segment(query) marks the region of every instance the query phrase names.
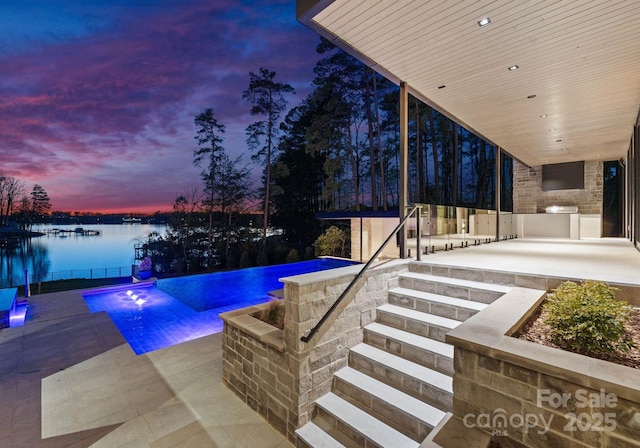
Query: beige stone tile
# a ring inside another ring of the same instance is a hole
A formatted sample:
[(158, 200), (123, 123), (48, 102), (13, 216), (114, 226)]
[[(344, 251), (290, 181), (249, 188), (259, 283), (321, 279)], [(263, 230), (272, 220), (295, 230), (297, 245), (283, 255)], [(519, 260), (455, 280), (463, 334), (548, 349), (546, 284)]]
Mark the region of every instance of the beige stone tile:
[(211, 435), (197, 421), (180, 428), (158, 439), (150, 445), (151, 447), (166, 448), (198, 448), (217, 447), (218, 445), (211, 437)]
[(122, 366), (118, 366), (118, 371), (122, 382), (126, 384), (143, 384), (156, 381), (163, 378), (163, 374), (147, 359), (141, 357), (135, 361), (137, 362), (132, 362), (127, 365)]
[(71, 369), (75, 372), (85, 372), (86, 370), (87, 375), (91, 376), (91, 371), (95, 371), (97, 369), (114, 369), (117, 365), (114, 361), (108, 354), (109, 352), (94, 356), (91, 357), (82, 362), (73, 365)]
[(73, 392), (66, 376), (63, 371), (58, 373), (42, 378), (40, 382), (41, 390), (41, 401), (43, 407), (56, 406), (64, 405), (64, 403), (73, 400)]
[(43, 438), (58, 436), (74, 432), (78, 425), (73, 393), (63, 371), (58, 374), (42, 379), (41, 409), (42, 414), (41, 418), (42, 422), (41, 427)]
[(283, 442), (283, 437), (278, 433), (265, 421), (261, 419), (262, 421), (245, 424), (227, 425), (227, 433), (232, 439), (238, 447), (261, 447), (268, 448), (277, 446)]
[(135, 363), (138, 358), (139, 358), (128, 344), (124, 344), (111, 349), (104, 353), (111, 361), (117, 365), (122, 367), (126, 366), (130, 363)]
[(123, 392), (127, 397), (132, 407), (137, 411), (138, 415), (142, 415), (155, 410), (171, 401), (175, 397), (175, 392), (162, 378), (154, 381), (140, 383), (133, 381), (125, 387)]
[(109, 448), (116, 447), (125, 448), (129, 447), (133, 448), (150, 446), (155, 439), (151, 431), (143, 417), (138, 417), (119, 426), (100, 439), (89, 445), (92, 448)]
[(171, 347), (172, 350), (166, 349), (160, 350), (146, 354), (148, 358), (157, 369), (165, 374), (171, 374), (188, 370), (196, 367), (202, 364), (203, 361), (197, 356), (193, 356), (190, 350), (174, 350), (182, 345)]
[(220, 374), (218, 374), (211, 365), (202, 365), (183, 371), (170, 374), (161, 374), (161, 376), (173, 391), (180, 393), (187, 390), (192, 390), (194, 395), (200, 395), (207, 392), (207, 388), (215, 384), (214, 376), (221, 378), (221, 363), (219, 363)]
[[(74, 307), (65, 307), (63, 294), (57, 297), (55, 307), (40, 296), (41, 309), (38, 319), (10, 335), (0, 333), (1, 354), (17, 360), (26, 352), (25, 364), (6, 369), (7, 380), (0, 383), (0, 392), (5, 400), (16, 398), (17, 385), (22, 384), (21, 403), (12, 405), (7, 417), (9, 421), (19, 419), (20, 423), (11, 425), (12, 439), (0, 437), (0, 447), (12, 440), (19, 446), (51, 448), (89, 447), (216, 446), (223, 447), (262, 446), (291, 446), (280, 435), (222, 384), (222, 362), (221, 335), (212, 335), (137, 357), (127, 344), (115, 343), (109, 347), (103, 339), (94, 337), (97, 331), (113, 331), (115, 327), (106, 316), (71, 316)], [(34, 372), (17, 378), (18, 369), (33, 368)], [(53, 320), (46, 320), (48, 310), (54, 311)], [(73, 300), (81, 304), (82, 298), (78, 295)], [(76, 350), (64, 349), (70, 343)]]
[(156, 439), (160, 439), (171, 433), (200, 420), (200, 416), (188, 405), (176, 398), (172, 398), (168, 403), (153, 411), (144, 415), (146, 421)]
[(65, 409), (55, 410), (55, 409), (45, 413), (44, 410), (41, 418), (42, 422), (41, 432), (42, 438), (56, 437), (73, 433), (78, 431), (79, 425), (75, 411)]
[(80, 395), (74, 395), (75, 409), (77, 414), (78, 426), (77, 431), (111, 425), (125, 422), (138, 416), (136, 410), (132, 407), (128, 397), (124, 394), (116, 393), (109, 387), (94, 389)]
[(82, 395), (97, 389), (101, 389), (108, 388), (117, 394), (122, 392), (122, 380), (119, 370), (110, 365), (104, 366), (97, 365), (80, 371), (78, 371), (74, 368), (65, 371), (65, 375), (73, 393), (78, 395)]

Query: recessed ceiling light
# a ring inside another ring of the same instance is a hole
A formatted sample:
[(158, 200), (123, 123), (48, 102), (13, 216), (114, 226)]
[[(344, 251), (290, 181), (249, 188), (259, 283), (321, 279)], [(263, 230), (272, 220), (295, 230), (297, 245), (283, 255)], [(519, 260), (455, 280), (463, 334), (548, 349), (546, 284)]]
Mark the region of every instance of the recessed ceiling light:
[(549, 129), (549, 132), (555, 132), (558, 130), (556, 129)]
[(527, 99), (531, 99), (536, 98), (537, 95), (534, 94), (532, 95), (527, 96)]
[(560, 139), (559, 139), (555, 141), (558, 142), (558, 143), (563, 141)]
[(491, 23), (491, 21), (489, 17), (487, 17), (482, 19), (477, 22), (480, 27), (483, 27)]
[(566, 148), (561, 148), (561, 151), (566, 151), (569, 149), (565, 147)]
[(443, 89), (447, 86), (445, 85), (442, 85), (438, 86), (438, 89)]
[(508, 68), (509, 71), (514, 71), (520, 68), (519, 67), (518, 65), (513, 65), (509, 67)]
[(543, 114), (539, 116), (541, 117), (539, 118), (545, 118), (549, 115), (545, 114)]

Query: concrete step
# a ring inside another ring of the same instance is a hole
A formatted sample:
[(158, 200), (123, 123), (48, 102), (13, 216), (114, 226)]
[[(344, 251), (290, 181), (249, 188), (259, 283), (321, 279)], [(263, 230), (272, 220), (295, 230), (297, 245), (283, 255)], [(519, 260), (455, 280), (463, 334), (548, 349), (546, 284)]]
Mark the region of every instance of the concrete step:
[(453, 346), (448, 344), (379, 323), (374, 322), (365, 327), (364, 331), (364, 335), (365, 342), (376, 347), (399, 356), (403, 358), (448, 375), (453, 375)]
[(398, 287), (389, 290), (389, 303), (393, 305), (401, 306), (419, 311), (457, 320), (464, 321), (478, 312), (485, 308), (487, 304), (478, 302), (409, 289), (407, 288)]
[(395, 305), (387, 304), (377, 307), (377, 322), (381, 323), (403, 330), (422, 336), (444, 342), (446, 333), (459, 325), (461, 322), (456, 320), (434, 315)]
[(400, 448), (419, 448), (419, 443), (406, 436), (358, 407), (330, 392), (316, 400), (317, 417), (331, 423), (332, 427), (337, 428), (340, 432), (349, 436), (351, 440), (356, 441), (361, 446), (374, 446)]
[(440, 421), (444, 417), (445, 412), (395, 388), (363, 373), (350, 367), (345, 367), (335, 373), (334, 378), (333, 392), (339, 395), (396, 430), (416, 441), (421, 442)]
[(335, 439), (312, 421), (295, 431), (297, 438), (296, 448), (345, 448), (345, 445)]
[(362, 343), (350, 349), (349, 366), (425, 402), (441, 410), (448, 412), (452, 411), (453, 401), (453, 380), (451, 376), (420, 365), (370, 345)]
[(456, 417), (451, 413), (447, 414), (440, 423), (421, 444), (421, 448), (490, 448), (496, 446), (492, 439), (491, 434), (485, 432), (476, 426), (472, 428), (461, 419)]
[(414, 272), (407, 272), (399, 275), (399, 287), (437, 294), (452, 297), (484, 303), (491, 303), (504, 294), (512, 289), (512, 287), (501, 285), (480, 282), (449, 277), (444, 277)]

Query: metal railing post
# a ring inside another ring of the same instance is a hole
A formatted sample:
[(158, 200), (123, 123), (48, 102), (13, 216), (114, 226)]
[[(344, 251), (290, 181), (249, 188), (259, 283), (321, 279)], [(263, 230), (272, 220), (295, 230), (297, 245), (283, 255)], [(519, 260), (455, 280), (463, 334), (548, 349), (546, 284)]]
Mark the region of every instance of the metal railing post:
[(421, 247), (421, 213), (422, 207), (418, 205), (415, 209), (416, 217), (416, 228), (417, 236), (416, 234), (417, 248), (417, 253), (416, 257), (417, 261), (421, 261), (421, 252), (422, 254)]

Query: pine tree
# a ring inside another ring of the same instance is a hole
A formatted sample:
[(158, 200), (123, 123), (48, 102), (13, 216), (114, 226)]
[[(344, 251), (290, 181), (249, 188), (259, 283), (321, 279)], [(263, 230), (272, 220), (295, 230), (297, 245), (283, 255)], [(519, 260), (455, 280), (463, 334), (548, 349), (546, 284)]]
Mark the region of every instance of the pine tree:
[(266, 238), (269, 215), (271, 172), (272, 159), (277, 145), (279, 127), (278, 122), (287, 105), (284, 94), (296, 92), (290, 84), (275, 81), (276, 72), (261, 67), (258, 74), (249, 72), (249, 88), (243, 92), (243, 99), (247, 100), (253, 105), (249, 113), (254, 116), (262, 117), (262, 119), (251, 124), (246, 129), (248, 146), (254, 152), (252, 160), (264, 160), (265, 169), (264, 182), (263, 236), (262, 241), (263, 251), (266, 246)]
[(197, 132), (196, 139), (198, 143), (198, 149), (194, 151), (194, 164), (198, 166), (205, 162), (207, 167), (201, 173), (205, 188), (204, 189), (206, 198), (203, 202), (208, 214), (207, 262), (207, 267), (211, 269), (213, 254), (213, 215), (216, 191), (218, 180), (218, 170), (221, 159), (224, 155), (224, 149), (222, 146), (223, 139), (222, 135), (225, 131), (225, 126), (219, 122), (215, 117), (213, 108), (208, 108), (196, 116), (194, 122), (197, 128)]

